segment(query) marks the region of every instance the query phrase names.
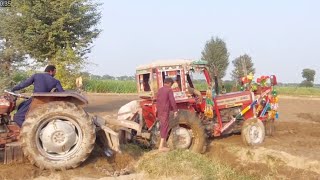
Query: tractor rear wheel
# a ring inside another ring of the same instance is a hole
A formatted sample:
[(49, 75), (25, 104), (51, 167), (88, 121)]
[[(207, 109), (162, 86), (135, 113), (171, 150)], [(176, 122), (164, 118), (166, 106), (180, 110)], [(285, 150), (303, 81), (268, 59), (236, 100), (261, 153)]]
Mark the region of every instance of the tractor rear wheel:
[(265, 129), (264, 125), (260, 120), (256, 118), (252, 118), (252, 119), (245, 120), (242, 126), (241, 136), (244, 143), (245, 144), (249, 146), (255, 146), (260, 144), (264, 141), (265, 137)]
[(189, 149), (194, 152), (199, 153), (204, 153), (206, 149), (206, 135), (200, 119), (193, 113), (188, 111), (180, 111), (176, 119), (171, 119), (170, 124), (171, 130), (170, 135), (168, 141), (169, 146), (174, 149)]
[(77, 167), (84, 161), (85, 161), (93, 149), (96, 137), (94, 124), (87, 113), (81, 108), (72, 103), (57, 101), (40, 106), (42, 107), (37, 108), (28, 114), (21, 131), (21, 139), (23, 151), (25, 155), (30, 161), (33, 164), (43, 169), (48, 169), (63, 170)]

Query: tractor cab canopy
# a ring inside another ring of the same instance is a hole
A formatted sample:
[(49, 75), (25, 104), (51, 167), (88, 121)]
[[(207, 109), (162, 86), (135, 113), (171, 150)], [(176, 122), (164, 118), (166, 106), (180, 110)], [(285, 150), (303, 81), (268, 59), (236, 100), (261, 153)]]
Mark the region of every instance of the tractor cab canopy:
[(138, 93), (141, 98), (149, 98), (154, 99), (157, 93), (159, 88), (163, 87), (165, 77), (166, 78), (172, 78), (175, 82), (172, 87), (175, 93), (175, 97), (182, 98), (187, 98), (188, 89), (191, 88), (195, 88), (195, 87), (192, 81), (192, 73), (199, 73), (205, 76), (205, 80), (207, 85), (211, 85), (211, 80), (208, 69), (207, 62), (202, 60), (197, 60), (175, 59), (173, 60), (160, 60), (149, 64), (138, 66), (136, 69), (136, 76)]

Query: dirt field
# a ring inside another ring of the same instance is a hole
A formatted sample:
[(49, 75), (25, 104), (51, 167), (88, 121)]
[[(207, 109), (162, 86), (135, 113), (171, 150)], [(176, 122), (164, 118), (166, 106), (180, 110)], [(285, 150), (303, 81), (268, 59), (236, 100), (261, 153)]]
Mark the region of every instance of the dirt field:
[[(244, 171), (263, 179), (320, 179), (320, 99), (280, 97), (280, 118), (276, 123), (276, 132), (273, 137), (267, 137), (263, 145), (259, 147), (253, 148), (245, 147), (242, 143), (240, 135), (235, 135), (225, 138), (212, 140), (205, 155), (211, 158), (219, 159), (239, 171)], [(88, 179), (103, 178), (109, 176), (113, 173), (118, 173), (125, 168), (130, 167), (126, 170), (130, 172), (130, 168), (142, 155), (142, 153), (132, 153), (128, 152), (121, 155), (117, 155), (111, 159), (107, 159), (100, 153), (99, 148), (96, 148), (90, 157), (81, 167), (71, 170), (65, 171), (53, 172), (46, 170), (41, 170), (31, 165), (27, 162), (23, 164), (11, 165), (0, 165), (0, 179), (76, 179), (83, 178)], [(135, 95), (89, 95), (89, 101), (91, 104), (87, 107), (87, 111), (101, 115), (116, 113), (118, 108), (127, 102), (137, 98)], [(131, 178), (139, 179), (140, 176), (136, 175)]]

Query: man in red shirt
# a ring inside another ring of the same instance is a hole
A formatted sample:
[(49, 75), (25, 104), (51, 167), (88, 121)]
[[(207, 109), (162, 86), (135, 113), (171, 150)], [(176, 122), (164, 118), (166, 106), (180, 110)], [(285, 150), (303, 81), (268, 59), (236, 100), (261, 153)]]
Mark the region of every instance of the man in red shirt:
[(167, 135), (168, 137), (169, 119), (171, 109), (174, 113), (174, 118), (178, 117), (177, 116), (177, 107), (171, 87), (174, 81), (170, 78), (166, 78), (164, 81), (164, 85), (163, 87), (159, 89), (157, 97), (157, 116), (160, 122), (160, 134), (161, 138), (160, 140), (159, 151), (163, 152), (167, 151), (171, 150), (166, 146)]

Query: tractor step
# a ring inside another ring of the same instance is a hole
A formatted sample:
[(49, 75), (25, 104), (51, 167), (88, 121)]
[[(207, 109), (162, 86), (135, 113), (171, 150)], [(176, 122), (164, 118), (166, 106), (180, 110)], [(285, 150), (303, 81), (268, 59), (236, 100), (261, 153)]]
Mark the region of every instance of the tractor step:
[(11, 142), (13, 143), (8, 143), (5, 145), (4, 160), (4, 164), (21, 163), (25, 162), (24, 161), (24, 156), (22, 150), (22, 148), (20, 142)]

